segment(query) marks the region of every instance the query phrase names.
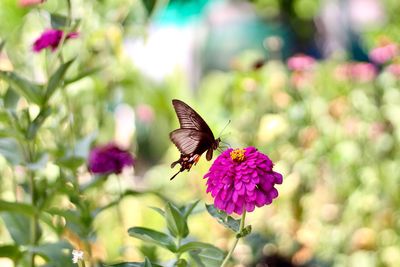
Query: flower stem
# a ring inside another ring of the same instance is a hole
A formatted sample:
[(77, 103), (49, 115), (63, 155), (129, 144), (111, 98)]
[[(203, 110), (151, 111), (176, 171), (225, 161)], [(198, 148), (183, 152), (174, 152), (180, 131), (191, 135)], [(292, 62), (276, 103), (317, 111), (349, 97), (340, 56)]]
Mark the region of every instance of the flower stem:
[(233, 253), (237, 245), (240, 238), (242, 238), (237, 234), (239, 234), (243, 231), (245, 223), (246, 212), (245, 208), (242, 214), (239, 230), (238, 230), (235, 241), (233, 245), (225, 258), (221, 265), (221, 267), (225, 267)]

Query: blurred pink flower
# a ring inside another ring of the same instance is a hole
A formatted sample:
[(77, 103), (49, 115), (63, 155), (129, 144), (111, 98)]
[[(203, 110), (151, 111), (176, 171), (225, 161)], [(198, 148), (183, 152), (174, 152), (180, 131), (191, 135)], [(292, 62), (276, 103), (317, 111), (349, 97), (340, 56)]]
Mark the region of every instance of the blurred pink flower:
[(19, 0), (19, 5), (23, 7), (33, 6), (45, 2), (45, 0)]
[(151, 124), (154, 120), (155, 117), (153, 108), (150, 106), (145, 104), (141, 104), (136, 107), (136, 111), (137, 117), (139, 121), (145, 124)]
[(316, 62), (316, 61), (314, 58), (307, 55), (301, 54), (296, 54), (288, 59), (287, 64), (288, 68), (293, 71), (307, 71), (311, 69), (313, 69), (312, 68)]
[[(38, 53), (42, 50), (51, 47), (52, 51), (56, 50), (61, 40), (63, 35), (63, 31), (62, 30), (54, 29), (48, 29), (43, 32), (40, 37), (36, 39), (33, 45), (33, 51)], [(72, 32), (67, 35), (66, 39), (76, 38), (78, 37), (78, 33), (76, 32)]]
[(386, 71), (387, 71), (393, 75), (394, 76), (400, 79), (400, 64), (398, 63), (394, 63), (396, 64), (391, 64), (386, 67)]
[(211, 194), (214, 199), (214, 204), (218, 209), (223, 210), (229, 214), (233, 212), (240, 215), (245, 210), (249, 212), (253, 211), (256, 206), (259, 207), (270, 204), (278, 196), (278, 192), (274, 185), (282, 183), (282, 175), (273, 171), (273, 164), (269, 157), (261, 153), (255, 147), (248, 147), (244, 149), (227, 149), (215, 160), (209, 171), (203, 178), (207, 178), (207, 192), (211, 192)]
[(364, 62), (351, 62), (353, 63), (348, 63), (341, 65), (336, 68), (335, 73), (336, 77), (340, 80), (350, 80), (358, 82), (369, 82), (373, 80), (374, 80), (377, 75), (377, 70), (375, 66), (373, 64)]
[(370, 51), (369, 56), (373, 62), (377, 63), (378, 64), (383, 64), (389, 61), (398, 55), (399, 51), (398, 47), (397, 45), (393, 43), (389, 43), (375, 48)]
[(367, 82), (371, 81), (375, 78), (377, 74), (377, 70), (375, 66), (373, 64), (369, 63), (355, 63), (353, 66), (351, 71), (352, 71), (351, 75), (358, 81), (363, 82)]

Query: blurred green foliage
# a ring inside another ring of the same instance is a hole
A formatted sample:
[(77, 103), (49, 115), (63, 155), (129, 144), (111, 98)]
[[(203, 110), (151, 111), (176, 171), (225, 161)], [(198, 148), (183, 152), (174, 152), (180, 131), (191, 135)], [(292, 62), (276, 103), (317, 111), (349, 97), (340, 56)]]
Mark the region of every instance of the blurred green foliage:
[[(272, 206), (261, 208), (248, 216), (248, 222), (253, 225), (253, 231), (234, 256), (237, 261), (249, 266), (270, 255), (281, 255), (297, 265), (336, 266), (400, 266), (400, 198), (398, 192), (400, 181), (400, 80), (383, 66), (377, 78), (365, 83), (342, 79), (335, 74), (344, 60), (332, 59), (318, 62), (301, 84), (295, 83), (298, 73), (289, 71), (283, 61), (269, 61), (256, 70), (245, 56), (229, 71), (213, 71), (204, 76), (195, 92), (188, 89), (186, 78), (180, 72), (168, 77), (161, 83), (149, 80), (134, 67), (124, 45), (126, 39), (145, 36), (150, 14), (163, 6), (165, 2), (124, 0), (114, 1), (72, 1), (72, 19), (68, 22), (68, 1), (48, 1), (39, 8), (21, 8), (15, 1), (3, 0), (0, 4), (0, 39), (6, 42), (0, 54), (0, 155), (0, 216), (0, 265), (29, 266), (33, 253), (38, 266), (71, 266), (71, 248), (82, 249), (91, 256), (89, 262), (95, 267), (105, 262), (138, 262), (147, 257), (140, 267), (150, 262), (165, 263), (171, 258), (171, 253), (130, 238), (127, 232), (128, 227), (137, 226), (165, 230), (173, 236), (183, 235), (189, 223), (192, 236), (184, 242), (205, 241), (227, 251), (231, 233), (206, 215), (204, 205), (198, 205), (189, 220), (175, 224), (167, 220), (167, 229), (163, 218), (147, 207), (162, 206), (168, 201), (177, 206), (199, 198), (208, 203), (212, 200), (205, 194), (203, 176), (210, 164), (203, 158), (196, 167), (170, 183), (169, 178), (173, 172), (168, 165), (180, 155), (168, 139), (168, 134), (178, 123), (171, 104), (173, 98), (183, 99), (202, 115), (217, 136), (227, 122), (232, 121), (221, 138), (233, 147), (254, 145), (276, 163), (276, 169), (284, 174), (284, 184), (278, 188), (280, 196)], [(91, 176), (86, 169), (87, 156), (92, 146), (114, 140), (116, 127), (115, 116), (120, 105), (129, 105), (136, 117), (130, 121), (136, 128), (128, 146), (136, 156), (135, 173), (105, 176)], [(34, 55), (30, 46), (40, 33), (51, 26), (79, 30), (79, 38), (65, 43), (60, 53), (44, 52)], [(363, 35), (369, 48), (376, 44), (380, 35), (399, 41), (399, 1), (387, 0), (385, 4), (388, 20), (384, 30), (372, 29)], [(318, 8), (319, 1), (295, 1), (295, 14), (299, 19), (310, 20)], [(253, 1), (267, 16), (276, 16), (282, 7), (281, 1), (261, 1)], [(224, 218), (226, 224), (236, 228), (238, 220)], [(142, 239), (140, 235), (131, 228), (130, 234)], [(141, 116), (143, 108), (148, 112)]]

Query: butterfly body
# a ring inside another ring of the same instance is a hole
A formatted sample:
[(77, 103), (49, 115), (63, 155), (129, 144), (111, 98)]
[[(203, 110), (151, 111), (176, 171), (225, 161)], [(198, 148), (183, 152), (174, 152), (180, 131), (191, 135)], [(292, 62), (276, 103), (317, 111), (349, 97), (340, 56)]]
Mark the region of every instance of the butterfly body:
[(189, 171), (193, 165), (196, 165), (202, 154), (207, 151), (206, 156), (207, 161), (212, 159), (213, 151), (219, 147), (220, 138), (215, 139), (211, 130), (207, 124), (200, 116), (200, 115), (184, 102), (176, 99), (175, 98), (172, 102), (180, 124), (180, 128), (175, 130), (170, 133), (170, 139), (177, 147), (181, 154), (179, 159), (171, 164), (172, 169), (178, 162), (182, 168), (170, 179), (172, 180), (176, 175), (185, 170)]

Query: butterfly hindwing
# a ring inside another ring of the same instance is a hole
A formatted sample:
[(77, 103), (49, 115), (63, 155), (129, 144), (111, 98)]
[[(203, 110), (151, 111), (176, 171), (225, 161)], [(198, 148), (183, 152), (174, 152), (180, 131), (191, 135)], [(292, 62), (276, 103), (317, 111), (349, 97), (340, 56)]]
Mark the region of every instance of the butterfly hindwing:
[(170, 137), (172, 141), (177, 147), (182, 154), (188, 155), (196, 152), (200, 154), (204, 152), (207, 149), (202, 149), (211, 146), (213, 139), (210, 139), (205, 133), (198, 131), (194, 129), (176, 129), (170, 133)]

